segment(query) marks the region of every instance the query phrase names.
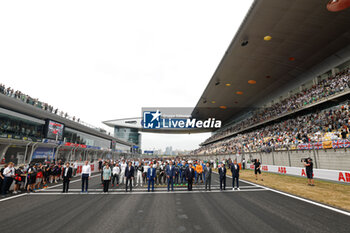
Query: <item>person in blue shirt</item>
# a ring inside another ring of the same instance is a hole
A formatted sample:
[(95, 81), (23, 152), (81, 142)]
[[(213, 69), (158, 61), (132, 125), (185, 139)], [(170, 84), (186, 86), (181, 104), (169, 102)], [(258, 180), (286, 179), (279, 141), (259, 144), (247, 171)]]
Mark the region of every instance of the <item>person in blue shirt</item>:
[(185, 162), (183, 162), (180, 167), (181, 174), (180, 178), (181, 176), (181, 185), (186, 184), (186, 167)]
[(148, 187), (148, 192), (150, 192), (150, 186), (152, 183), (152, 193), (154, 190), (154, 183), (156, 175), (156, 168), (155, 168), (151, 165), (148, 169), (147, 173)]
[(174, 168), (173, 163), (174, 162), (170, 161), (168, 166), (166, 168), (166, 175), (168, 183), (168, 191), (170, 191), (170, 185), (171, 187), (171, 191), (174, 191), (173, 184), (174, 186), (175, 172), (175, 166)]
[(175, 167), (175, 177), (174, 181), (175, 185), (178, 185), (179, 183), (179, 179), (180, 169), (177, 164)]
[[(202, 164), (203, 170), (203, 172), (206, 167), (206, 165), (205, 161), (202, 161), (201, 166)], [(203, 175), (203, 180), (205, 184), (205, 175)]]
[(182, 170), (181, 169), (182, 165), (180, 161), (178, 161), (177, 166), (178, 176), (178, 180), (177, 184), (183, 183), (181, 181)]

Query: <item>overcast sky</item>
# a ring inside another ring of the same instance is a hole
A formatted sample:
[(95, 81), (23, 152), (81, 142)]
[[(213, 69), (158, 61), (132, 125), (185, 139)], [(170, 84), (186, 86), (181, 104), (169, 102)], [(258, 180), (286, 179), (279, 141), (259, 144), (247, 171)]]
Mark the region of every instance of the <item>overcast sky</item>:
[[(0, 2), (0, 82), (19, 90), (78, 117), (89, 123), (106, 128), (101, 122), (105, 120), (141, 116), (141, 107), (194, 107), (212, 76), (224, 53), (235, 34), (253, 0), (219, 0), (215, 1), (195, 0), (181, 0), (97, 1), (81, 0), (83, 1), (17, 0)], [(194, 149), (210, 135), (206, 134), (178, 135), (142, 134), (142, 149), (164, 148), (171, 145), (175, 149)]]

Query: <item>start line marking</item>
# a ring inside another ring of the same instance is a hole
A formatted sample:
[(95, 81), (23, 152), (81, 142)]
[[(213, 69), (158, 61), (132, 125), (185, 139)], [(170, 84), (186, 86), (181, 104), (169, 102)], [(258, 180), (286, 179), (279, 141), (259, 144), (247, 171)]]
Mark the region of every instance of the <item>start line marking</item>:
[[(270, 188), (240, 179), (240, 181), (250, 185), (254, 185), (256, 187), (261, 189), (254, 189), (235, 191), (231, 191), (232, 192), (236, 192), (259, 191), (269, 191), (277, 193), (283, 195), (318, 206), (345, 215), (350, 216), (350, 212), (342, 210), (313, 201), (300, 197), (287, 193)], [(130, 194), (134, 195), (141, 194), (146, 194), (179, 193), (197, 193), (208, 192), (206, 191), (181, 191), (165, 192), (137, 192), (129, 193), (115, 192), (106, 194), (102, 193), (87, 193), (89, 194), (112, 195), (117, 195), (115, 194), (121, 195)], [(56, 194), (63, 195), (85, 195), (78, 193), (61, 193), (41, 192), (45, 190), (40, 190), (36, 193), (26, 193), (13, 196), (1, 199), (0, 198), (0, 202), (1, 202), (28, 195), (58, 195)], [(225, 191), (213, 190), (208, 193), (223, 192), (230, 192), (230, 191)], [(46, 189), (51, 189), (62, 185), (64, 184), (56, 184), (58, 185), (51, 186)], [(74, 183), (82, 180), (78, 179), (70, 182), (70, 183)], [(100, 176), (100, 174), (91, 176), (91, 178), (95, 177)], [(232, 177), (228, 176), (226, 177), (232, 180)], [(217, 172), (213, 172), (214, 174), (218, 174)]]
[(174, 194), (174, 193), (178, 194), (183, 193), (181, 194), (201, 193), (215, 193), (236, 192), (244, 192), (265, 191), (269, 191), (265, 189), (257, 188), (259, 189), (254, 189), (238, 190), (226, 190), (222, 191), (218, 190), (204, 191), (195, 190), (191, 191), (165, 191), (145, 192), (137, 192), (133, 191), (133, 192), (128, 191), (128, 192), (123, 191), (117, 192), (110, 192), (106, 193), (100, 192), (90, 192), (86, 193), (74, 192), (63, 193), (57, 192), (47, 192), (31, 193), (27, 195), (133, 195), (154, 194)]
[[(109, 192), (124, 192), (125, 190), (125, 186), (123, 186), (116, 189), (114, 188), (109, 188)], [(238, 187), (242, 190), (243, 189), (257, 189), (257, 187), (255, 186), (242, 186)], [(62, 189), (53, 189), (47, 190), (48, 189), (40, 191), (43, 192), (55, 192), (62, 191)], [(137, 187), (133, 188), (134, 191), (147, 191), (147, 186), (144, 187), (146, 188), (139, 188)], [(187, 187), (174, 187), (175, 191), (182, 190), (187, 190)], [(89, 192), (98, 191), (103, 191), (102, 187), (101, 189), (88, 189)], [(163, 190), (167, 191), (167, 189), (166, 187), (158, 188), (160, 187), (155, 187), (155, 190)], [(204, 190), (204, 186), (200, 187), (193, 186), (193, 190), (200, 189)], [(72, 188), (74, 189), (69, 189), (69, 191), (76, 191), (80, 192), (82, 190), (80, 189), (76, 189)], [(220, 187), (216, 185), (212, 185), (211, 187), (214, 191), (213, 187)], [(231, 188), (226, 187), (226, 190), (228, 190)], [(263, 188), (258, 188), (261, 189)]]

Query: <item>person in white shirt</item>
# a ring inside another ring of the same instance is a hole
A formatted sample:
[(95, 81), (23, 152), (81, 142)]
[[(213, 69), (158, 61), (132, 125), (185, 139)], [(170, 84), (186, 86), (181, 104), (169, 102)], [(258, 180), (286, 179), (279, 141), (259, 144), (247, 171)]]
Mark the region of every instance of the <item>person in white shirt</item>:
[(147, 183), (147, 176), (148, 168), (150, 168), (149, 164), (148, 163), (150, 162), (146, 161), (145, 162), (143, 169), (143, 182), (146, 183)]
[(91, 168), (89, 164), (89, 161), (85, 161), (85, 163), (82, 167), (82, 175), (81, 173), (82, 181), (82, 191), (81, 191), (83, 194), (84, 190), (84, 185), (85, 187), (85, 191), (87, 194), (88, 190), (88, 180), (90, 179), (91, 173)]
[(119, 184), (125, 183), (125, 170), (127, 166), (126, 161), (125, 163), (125, 159), (123, 159), (121, 164), (120, 167), (120, 179)]
[(13, 181), (13, 179), (15, 175), (14, 163), (11, 162), (7, 165), (9, 166), (5, 168), (3, 172), (3, 176), (4, 178), (2, 186), (2, 195), (5, 196), (9, 190), (10, 187)]
[(139, 185), (141, 188), (143, 185), (143, 177), (144, 167), (143, 163), (140, 162), (137, 166), (136, 168), (137, 172), (136, 182), (134, 182), (135, 187), (137, 185)]
[(112, 173), (112, 188), (114, 185), (116, 179), (117, 182), (116, 186), (119, 186), (119, 178), (120, 170), (119, 165), (117, 162), (113, 168)]

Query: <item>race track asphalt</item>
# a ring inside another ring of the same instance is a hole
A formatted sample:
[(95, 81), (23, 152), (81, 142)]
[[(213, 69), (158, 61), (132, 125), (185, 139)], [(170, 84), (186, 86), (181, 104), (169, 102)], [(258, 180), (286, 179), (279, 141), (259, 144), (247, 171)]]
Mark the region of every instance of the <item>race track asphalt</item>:
[[(181, 188), (175, 187), (174, 189), (183, 191), (168, 192), (163, 188), (157, 188), (156, 193), (148, 193), (144, 190), (136, 190), (132, 193), (124, 193), (123, 188), (112, 188), (110, 194), (101, 194), (101, 187), (98, 175), (90, 180), (90, 194), (79, 194), (80, 181), (71, 184), (71, 192), (67, 194), (60, 194), (61, 185), (45, 191), (22, 196), (0, 202), (0, 229), (1, 233), (14, 232), (41, 232), (50, 233), (57, 232), (61, 233), (68, 232), (76, 233), (89, 232), (101, 232), (132, 233), (147, 232), (154, 233), (199, 232), (203, 233), (246, 232), (264, 232), (268, 233), (281, 232), (287, 233), (296, 232), (311, 232), (320, 233), (325, 232), (342, 233), (350, 233), (350, 217), (346, 215), (274, 192), (242, 182), (240, 183), (241, 191), (228, 190), (221, 193), (218, 189), (218, 176), (213, 173), (213, 182), (215, 186), (211, 192), (204, 192), (202, 186), (195, 186), (193, 192), (188, 192)], [(231, 179), (227, 178), (227, 187), (231, 187)]]

